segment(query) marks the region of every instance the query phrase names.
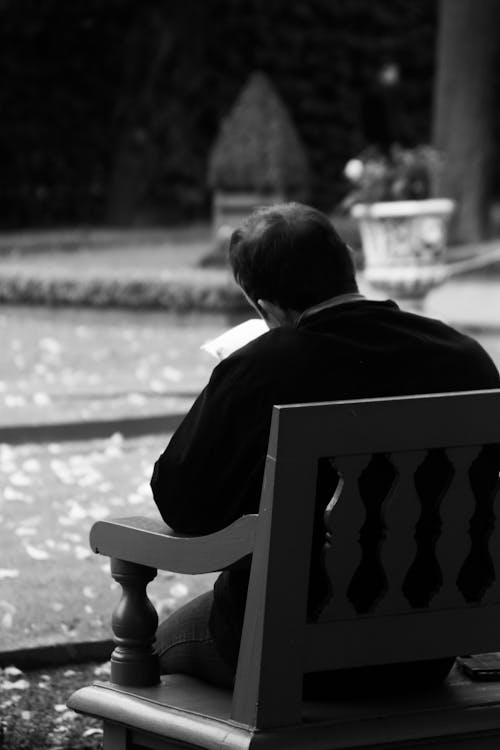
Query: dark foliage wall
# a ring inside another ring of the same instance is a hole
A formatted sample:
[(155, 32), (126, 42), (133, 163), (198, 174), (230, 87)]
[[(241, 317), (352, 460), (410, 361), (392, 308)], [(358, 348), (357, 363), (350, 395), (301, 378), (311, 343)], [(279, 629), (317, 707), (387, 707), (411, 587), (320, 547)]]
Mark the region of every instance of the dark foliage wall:
[(344, 162), (364, 145), (363, 103), (380, 62), (394, 58), (401, 67), (402, 83), (398, 102), (403, 139), (416, 142), (429, 138), (437, 0), (295, 0), (77, 0), (0, 0), (0, 55), (2, 78), (0, 89), (0, 145), (3, 160), (0, 171), (0, 225), (7, 228), (82, 223), (170, 222), (208, 215), (210, 197), (206, 184), (207, 159), (219, 125), (252, 71), (266, 71), (291, 114), (307, 150), (311, 171), (311, 201), (322, 208), (332, 208), (344, 189), (341, 173)]

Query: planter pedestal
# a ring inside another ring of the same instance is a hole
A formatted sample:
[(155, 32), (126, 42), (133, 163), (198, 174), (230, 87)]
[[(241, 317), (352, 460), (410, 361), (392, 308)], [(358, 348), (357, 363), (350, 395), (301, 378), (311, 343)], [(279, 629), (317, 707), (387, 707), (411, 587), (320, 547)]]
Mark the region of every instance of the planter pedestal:
[(406, 300), (414, 307), (421, 305), (426, 294), (434, 287), (444, 282), (447, 277), (446, 264), (446, 246), (448, 221), (454, 209), (454, 201), (447, 199), (427, 199), (429, 200), (384, 202), (369, 204), (357, 204), (352, 209), (352, 215), (359, 221), (365, 262), (364, 276), (370, 286), (400, 300)]

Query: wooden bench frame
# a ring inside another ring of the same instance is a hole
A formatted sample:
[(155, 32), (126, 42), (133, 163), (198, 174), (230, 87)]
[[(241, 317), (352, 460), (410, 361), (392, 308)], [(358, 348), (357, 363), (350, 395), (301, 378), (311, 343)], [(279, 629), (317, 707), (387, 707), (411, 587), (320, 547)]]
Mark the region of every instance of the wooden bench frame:
[[(225, 530), (202, 537), (182, 537), (160, 522), (138, 517), (96, 522), (90, 535), (93, 551), (112, 557), (112, 575), (123, 587), (123, 597), (112, 618), (117, 646), (111, 658), (111, 685), (96, 684), (72, 695), (69, 707), (104, 718), (108, 748), (131, 747), (132, 738), (149, 747), (362, 747), (382, 742), (402, 748), (440, 736), (443, 747), (453, 747), (452, 735), (461, 748), (496, 747), (500, 736), (500, 685), (478, 685), (457, 677), (430, 697), (395, 700), (352, 701), (349, 705), (308, 706), (309, 718), (305, 723), (301, 681), (305, 672), (500, 650), (500, 524), (495, 528), (488, 547), (497, 578), (479, 603), (465, 603), (455, 583), (463, 559), (475, 500), (468, 479), (469, 464), (484, 444), (500, 444), (500, 390), (486, 391), (274, 407), (259, 515), (242, 517)], [(181, 573), (203, 573), (225, 569), (252, 553), (252, 566), (239, 659), (233, 696), (184, 676), (171, 676), (159, 687), (158, 663), (153, 644), (158, 617), (144, 590), (158, 568)], [(401, 594), (403, 575), (416, 551), (410, 542), (420, 507), (413, 476), (424, 451), (445, 447), (455, 475), (440, 507), (443, 530), (435, 548), (444, 583), (427, 608), (413, 610)], [(359, 530), (365, 515), (356, 479), (372, 454), (391, 454), (399, 475), (396, 490), (384, 504), (385, 540), (381, 554), (389, 585), (382, 600), (369, 615), (357, 615), (347, 595), (348, 584), (360, 560)], [(327, 566), (335, 572), (335, 609), (330, 620), (307, 623), (307, 597), (318, 458), (332, 456), (346, 483), (334, 515), (335, 528), (341, 529)], [(445, 718), (437, 719), (437, 707)]]

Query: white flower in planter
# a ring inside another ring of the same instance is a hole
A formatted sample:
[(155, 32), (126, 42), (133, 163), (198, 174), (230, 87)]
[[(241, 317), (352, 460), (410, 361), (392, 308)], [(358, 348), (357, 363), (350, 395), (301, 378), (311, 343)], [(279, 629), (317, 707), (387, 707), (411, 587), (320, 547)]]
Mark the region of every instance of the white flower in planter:
[(363, 162), (359, 159), (354, 158), (349, 160), (346, 164), (344, 168), (344, 174), (348, 179), (354, 183), (358, 182), (361, 178), (363, 174), (364, 168)]

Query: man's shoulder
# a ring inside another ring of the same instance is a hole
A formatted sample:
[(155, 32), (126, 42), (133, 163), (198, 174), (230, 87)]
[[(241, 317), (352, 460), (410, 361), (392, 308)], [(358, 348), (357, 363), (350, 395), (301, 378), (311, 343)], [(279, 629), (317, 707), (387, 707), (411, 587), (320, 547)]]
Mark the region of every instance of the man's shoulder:
[(282, 357), (288, 352), (295, 352), (304, 346), (304, 339), (303, 332), (299, 329), (287, 326), (272, 329), (246, 344), (231, 354), (226, 360), (230, 363), (242, 363), (247, 365), (253, 362), (258, 362), (268, 358), (276, 359)]
[(420, 332), (425, 339), (428, 346), (428, 352), (435, 369), (443, 368), (443, 372), (453, 373), (453, 380), (460, 384), (461, 380), (469, 389), (499, 387), (500, 381), (498, 370), (490, 355), (479, 342), (471, 335), (437, 319), (420, 316), (414, 316), (420, 318), (415, 330), (418, 338)]
[(255, 389), (287, 375), (293, 365), (307, 360), (303, 334), (296, 329), (283, 327), (270, 330), (236, 350), (220, 362), (215, 368), (212, 374), (211, 380), (213, 384), (219, 383), (221, 385)]

